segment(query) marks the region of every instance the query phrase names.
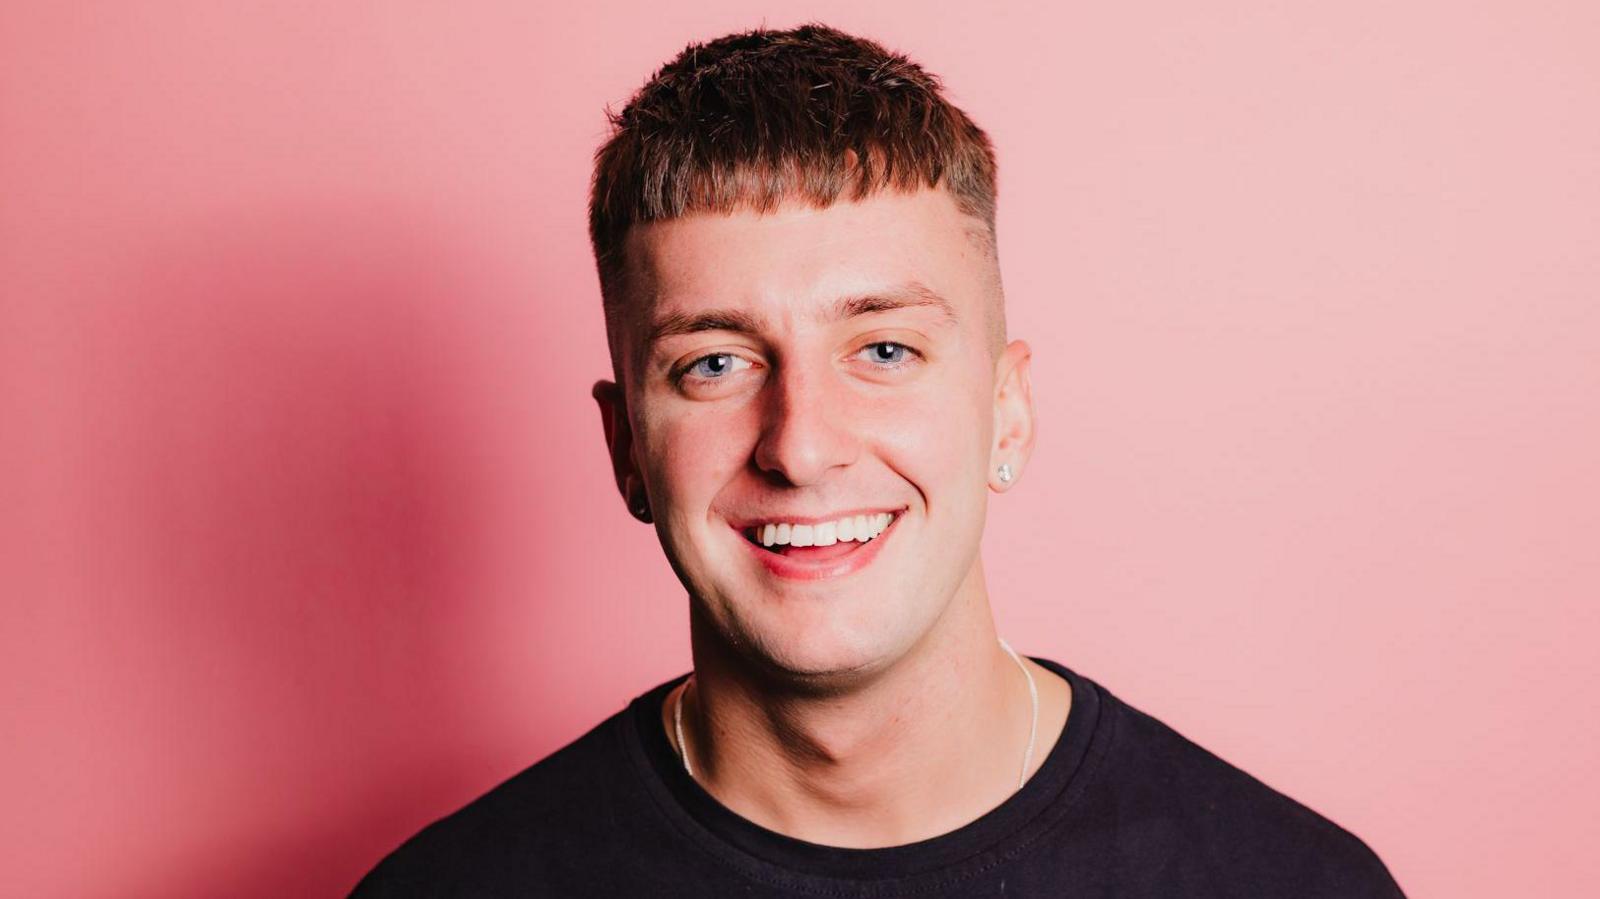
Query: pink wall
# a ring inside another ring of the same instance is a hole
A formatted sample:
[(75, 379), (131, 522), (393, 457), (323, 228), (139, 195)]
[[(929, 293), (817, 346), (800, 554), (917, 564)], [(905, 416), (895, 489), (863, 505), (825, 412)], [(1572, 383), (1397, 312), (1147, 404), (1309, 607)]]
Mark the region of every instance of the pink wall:
[(649, 529), (632, 523), (612, 489), (588, 385), (609, 370), (583, 218), (589, 158), (615, 105), (688, 39), (817, 18), (906, 49), (928, 64), (997, 140), (1002, 165), (1001, 242), (1014, 334), (1033, 341), (1042, 439), (1023, 488), (996, 503), (985, 548), (1002, 631), (1021, 650), (1067, 663), (1368, 840), (1414, 896), (1595, 895), (1600, 567), (1600, 267), (1595, 250), (1600, 200), (1599, 17), (1590, 3), (1101, 4), (1045, 14), (967, 3), (728, 3), (431, 4), (10, 4), (0, 24), (0, 895), (334, 897), (402, 838), (573, 737), (688, 662), (684, 600)]

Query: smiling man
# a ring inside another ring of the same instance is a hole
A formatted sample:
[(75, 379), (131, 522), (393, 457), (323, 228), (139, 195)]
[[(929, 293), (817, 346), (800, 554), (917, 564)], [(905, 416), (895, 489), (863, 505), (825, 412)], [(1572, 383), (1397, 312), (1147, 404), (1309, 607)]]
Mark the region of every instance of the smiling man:
[(1007, 340), (994, 228), (995, 164), (989, 140), (918, 65), (871, 42), (816, 25), (786, 31), (757, 30), (690, 47), (657, 73), (614, 121), (614, 133), (597, 155), (590, 212), (615, 379), (594, 385), (617, 487), (635, 518), (651, 523), (687, 595), (694, 671), (653, 687), (587, 734), (408, 840), (363, 880), (358, 896), (1400, 896), (1378, 856), (1351, 833), (1213, 755), (1061, 663), (1019, 655), (996, 632), (979, 549), (989, 497), (1017, 488), (1035, 441), (1027, 343)]

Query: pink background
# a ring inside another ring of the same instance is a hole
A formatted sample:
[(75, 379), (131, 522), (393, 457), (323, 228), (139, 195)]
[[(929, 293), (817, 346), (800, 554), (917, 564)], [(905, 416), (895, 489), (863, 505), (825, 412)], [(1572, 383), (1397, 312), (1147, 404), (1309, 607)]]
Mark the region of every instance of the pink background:
[(1001, 160), (1001, 244), (1013, 334), (1033, 341), (1041, 442), (1020, 490), (995, 502), (985, 548), (1001, 632), (1023, 651), (1064, 662), (1369, 841), (1413, 896), (1595, 896), (1600, 618), (1600, 253), (1600, 16), (1594, 3), (1082, 4), (1048, 13), (965, 2), (867, 4), (820, 3), (326, 4), (8, 4), (0, 28), (0, 895), (99, 896), (338, 896), (398, 841), (569, 740), (688, 663), (685, 600), (649, 529), (631, 522), (611, 485), (589, 384), (609, 371), (583, 213), (591, 153), (604, 134), (604, 116), (689, 39), (814, 18), (879, 38), (925, 62), (996, 140)]

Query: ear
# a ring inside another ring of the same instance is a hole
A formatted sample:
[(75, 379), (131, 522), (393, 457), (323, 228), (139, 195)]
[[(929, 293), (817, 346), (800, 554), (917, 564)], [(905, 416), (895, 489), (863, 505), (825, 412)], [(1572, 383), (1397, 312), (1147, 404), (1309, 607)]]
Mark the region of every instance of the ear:
[[(1002, 492), (1016, 485), (1031, 456), (1035, 437), (1035, 410), (1031, 394), (1030, 373), (1031, 349), (1025, 341), (1016, 340), (1008, 344), (996, 362), (993, 442), (991, 447), (988, 482), (992, 490)], [(1002, 465), (1008, 466), (1011, 477), (1007, 480), (1001, 478), (999, 473)]]
[(623, 391), (614, 381), (600, 380), (593, 385), (591, 392), (599, 407), (606, 442), (616, 484), (631, 514), (643, 522), (653, 521), (643, 478), (634, 460), (632, 433)]

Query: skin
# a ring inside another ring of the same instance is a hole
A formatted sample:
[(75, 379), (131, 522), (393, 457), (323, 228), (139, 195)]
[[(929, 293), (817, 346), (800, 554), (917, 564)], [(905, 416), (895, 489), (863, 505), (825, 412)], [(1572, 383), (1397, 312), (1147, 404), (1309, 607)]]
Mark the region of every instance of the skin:
[[(625, 243), (629, 310), (618, 340), (620, 384), (602, 380), (594, 385), (619, 490), (632, 509), (645, 502), (666, 556), (688, 592), (695, 677), (666, 700), (661, 722), (676, 747), (670, 710), (682, 692), (686, 744), (696, 780), (727, 808), (768, 829), (810, 842), (856, 849), (902, 845), (957, 830), (1014, 793), (1028, 737), (1031, 709), (1025, 677), (997, 642), (979, 551), (989, 494), (1016, 488), (996, 477), (1003, 462), (1020, 478), (1035, 443), (1027, 343), (1004, 342), (997, 263), (972, 236), (976, 226), (941, 188), (813, 207), (795, 202), (768, 213), (700, 214), (633, 227)], [(763, 567), (732, 522), (879, 508), (904, 511), (869, 566), (846, 575), (805, 581), (780, 578)], [(1038, 768), (1063, 730), (1072, 698), (1066, 682), (1025, 659), (1041, 691), (1039, 730), (1029, 775)], [(840, 299), (879, 297), (925, 300), (935, 294), (949, 305), (904, 305), (834, 318)], [(656, 322), (691, 320), (712, 310), (732, 311), (716, 327), (651, 339)]]

